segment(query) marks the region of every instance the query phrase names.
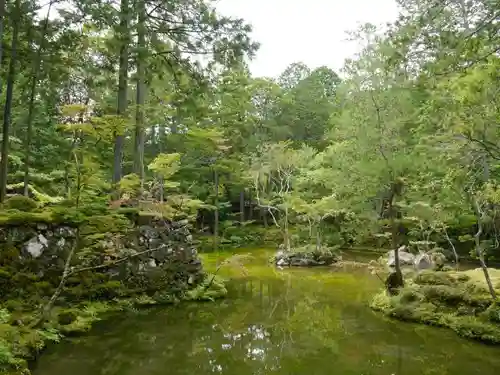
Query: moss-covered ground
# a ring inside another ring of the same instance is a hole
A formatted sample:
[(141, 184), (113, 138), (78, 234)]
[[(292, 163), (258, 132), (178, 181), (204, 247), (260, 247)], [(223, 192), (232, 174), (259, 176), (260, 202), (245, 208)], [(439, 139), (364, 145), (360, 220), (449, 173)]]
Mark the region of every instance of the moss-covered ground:
[[(376, 295), (371, 302), (371, 307), (375, 310), (380, 311), (389, 316), (404, 321), (415, 322), (435, 326), (446, 327), (453, 330), (460, 336), (492, 344), (500, 344), (500, 304), (489, 294), (483, 272), (480, 268), (466, 271), (423, 271), (414, 278), (406, 281), (406, 285), (397, 296), (388, 296), (385, 290)], [(497, 294), (500, 294), (500, 270), (494, 269), (488, 269)]]

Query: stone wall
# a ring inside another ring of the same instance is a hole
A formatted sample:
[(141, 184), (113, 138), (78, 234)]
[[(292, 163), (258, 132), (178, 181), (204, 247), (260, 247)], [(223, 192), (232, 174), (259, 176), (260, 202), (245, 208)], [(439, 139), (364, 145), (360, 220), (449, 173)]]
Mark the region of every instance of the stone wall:
[(160, 298), (168, 298), (183, 293), (201, 283), (204, 277), (203, 268), (193, 244), (187, 220), (171, 221), (152, 216), (131, 216), (110, 212), (105, 214), (86, 217), (77, 222), (54, 220), (50, 215), (46, 216), (26, 214), (26, 220), (4, 220), (0, 225), (0, 301), (16, 299), (40, 301), (51, 295), (60, 281), (68, 256), (74, 251), (69, 268), (70, 272), (65, 290), (61, 295), (61, 302), (88, 299), (105, 299), (142, 293)]

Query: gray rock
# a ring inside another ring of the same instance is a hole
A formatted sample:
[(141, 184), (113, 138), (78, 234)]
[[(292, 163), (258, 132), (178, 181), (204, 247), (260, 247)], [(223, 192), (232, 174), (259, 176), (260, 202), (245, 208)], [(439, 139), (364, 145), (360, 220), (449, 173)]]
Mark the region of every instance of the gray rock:
[(152, 227), (153, 226), (144, 225), (139, 228), (141, 235), (148, 239), (155, 239), (159, 237), (160, 236), (158, 230)]
[(48, 240), (41, 234), (37, 235), (39, 236), (34, 237), (28, 241), (25, 245), (25, 249), (33, 258), (37, 258), (41, 256), (44, 251), (48, 246)]
[(431, 257), (432, 256), (427, 253), (420, 253), (415, 257), (414, 264), (415, 269), (420, 270), (430, 269), (434, 267), (434, 263)]
[(37, 230), (42, 231), (44, 231), (48, 229), (48, 225), (44, 223), (38, 223), (37, 226)]
[(310, 252), (305, 251), (301, 252), (293, 252), (289, 253), (282, 250), (278, 250), (273, 259), (276, 266), (281, 267), (287, 266), (302, 267), (308, 267), (330, 265), (337, 261), (337, 257), (332, 253), (325, 251), (324, 253)]
[(64, 247), (66, 243), (66, 239), (63, 237), (62, 237), (58, 239), (56, 243), (56, 246), (60, 249), (64, 248)]
[(279, 259), (276, 263), (276, 265), (282, 267), (288, 265), (288, 263), (283, 259)]
[[(400, 265), (402, 266), (406, 266), (407, 265), (412, 266), (414, 265), (415, 257), (414, 255), (408, 252), (404, 251), (400, 248), (398, 252), (399, 254)], [(387, 264), (390, 268), (395, 266), (395, 252), (396, 251), (392, 250), (387, 253), (388, 260), (387, 258)]]
[(54, 232), (55, 236), (60, 237), (68, 238), (72, 238), (76, 237), (76, 229), (64, 226), (60, 226), (60, 227), (55, 228)]
[(282, 260), (286, 258), (286, 255), (284, 251), (280, 250), (275, 254), (275, 259), (278, 260)]

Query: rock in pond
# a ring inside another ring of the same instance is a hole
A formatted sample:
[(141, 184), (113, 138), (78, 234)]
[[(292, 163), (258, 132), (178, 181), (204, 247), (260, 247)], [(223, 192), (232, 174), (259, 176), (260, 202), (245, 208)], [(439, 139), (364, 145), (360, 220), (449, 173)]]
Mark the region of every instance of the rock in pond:
[(273, 261), (277, 267), (283, 267), (287, 266), (300, 267), (327, 266), (335, 263), (338, 259), (336, 255), (330, 251), (313, 252), (293, 251), (288, 252), (281, 250), (274, 255)]

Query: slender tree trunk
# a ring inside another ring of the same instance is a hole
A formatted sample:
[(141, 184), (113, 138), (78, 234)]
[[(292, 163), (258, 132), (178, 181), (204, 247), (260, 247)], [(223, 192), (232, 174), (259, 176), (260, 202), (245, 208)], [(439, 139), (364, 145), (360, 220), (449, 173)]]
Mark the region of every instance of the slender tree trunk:
[[(130, 11), (129, 6), (129, 0), (121, 0), (120, 11), (120, 24), (119, 26), (118, 37), (120, 45), (119, 66), (118, 92), (117, 115), (125, 119), (127, 108), (128, 72), (129, 64), (129, 45), (130, 41), (129, 24), (129, 15)], [(115, 133), (113, 172), (113, 176), (112, 180), (115, 191), (115, 198), (119, 200), (118, 186), (116, 185), (120, 182), (122, 175), (122, 163), (124, 139), (124, 129), (121, 129)]]
[(443, 224), (443, 230), (446, 238), (451, 247), (455, 258), (456, 265), (456, 269), (458, 272), (459, 268), (459, 256), (453, 243), (451, 239), (448, 234), (446, 227)]
[(146, 90), (145, 68), (146, 62), (146, 29), (145, 25), (146, 19), (146, 10), (144, 0), (139, 0), (137, 8), (138, 15), (137, 34), (137, 78), (136, 101), (137, 106), (136, 113), (135, 139), (134, 158), (134, 173), (140, 177), (142, 190), (144, 179), (144, 109)]
[(253, 213), (254, 208), (252, 200), (252, 192), (249, 190), (247, 194), (247, 198), (249, 203), (248, 214), (247, 220), (253, 220), (254, 211)]
[(24, 145), (25, 149), (24, 172), (24, 195), (29, 197), (29, 175), (30, 161), (33, 120), (34, 114), (36, 90), (39, 77), (39, 73), (41, 69), (41, 55), (45, 42), (45, 36), (47, 32), (49, 21), (49, 19), (52, 3), (49, 3), (49, 7), (45, 19), (44, 24), (35, 58), (33, 61), (29, 103), (26, 130), (26, 136)]
[(316, 226), (316, 251), (321, 251), (321, 237), (320, 226), (319, 222)]
[(260, 211), (264, 226), (266, 228), (268, 227), (267, 212), (263, 207), (260, 207)]
[[(164, 152), (164, 148), (163, 145), (165, 141), (165, 137), (166, 133), (165, 130), (165, 126), (163, 123), (159, 125), (158, 144), (159, 153), (160, 153)], [(160, 191), (159, 198), (160, 202), (164, 202), (164, 180), (163, 176), (159, 176), (160, 187)]]
[(214, 207), (215, 205), (214, 214), (214, 230), (213, 247), (214, 251), (217, 251), (218, 247), (219, 225), (219, 207), (218, 209), (219, 201), (218, 197), (219, 195), (219, 179), (218, 172), (215, 168), (214, 171), (214, 176), (215, 194), (215, 198)]
[(291, 250), (290, 237), (289, 233), (288, 218), (288, 207), (286, 204), (285, 207), (284, 224), (283, 229), (284, 227), (285, 246), (287, 252), (290, 252)]
[(2, 132), (3, 137), (2, 144), (0, 170), (0, 203), (4, 202), (6, 195), (7, 177), (8, 179), (9, 134), (10, 130), (12, 109), (13, 93), (15, 81), (17, 58), (17, 49), (20, 21), (20, 0), (16, 0), (15, 5), (16, 17), (13, 23), (13, 29), (11, 47), (11, 51), (7, 83), (6, 94)]
[[(5, 0), (0, 0), (0, 41), (4, 40), (3, 39), (3, 30), (5, 11)], [(4, 44), (0, 43), (0, 70), (1, 68), (2, 59), (3, 53), (3, 45)], [(2, 85), (3, 87), (1, 80), (2, 77), (0, 75), (0, 95), (2, 91)]]
[(399, 254), (399, 230), (398, 223), (396, 217), (396, 209), (394, 205), (394, 201), (396, 197), (395, 186), (393, 186), (393, 192), (391, 192), (389, 203), (389, 213), (392, 238), (392, 246), (394, 250), (395, 265), (395, 269), (394, 278), (392, 278), (392, 288), (396, 289), (400, 288), (404, 286), (404, 280), (403, 275), (401, 270)]
[(493, 300), (496, 301), (496, 292), (492, 283), (487, 266), (484, 259), (484, 255), (481, 246), (481, 236), (483, 232), (483, 227), (484, 213), (480, 210), (479, 204), (475, 198), (473, 198), (474, 210), (476, 214), (478, 224), (478, 229), (474, 237), (475, 241), (475, 250), (477, 255), (490, 293)]
[(242, 224), (245, 220), (245, 194), (244, 190), (241, 190), (240, 193), (240, 221)]

